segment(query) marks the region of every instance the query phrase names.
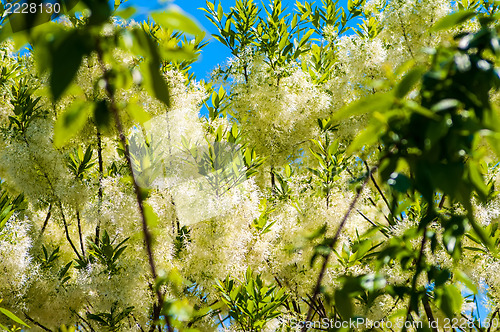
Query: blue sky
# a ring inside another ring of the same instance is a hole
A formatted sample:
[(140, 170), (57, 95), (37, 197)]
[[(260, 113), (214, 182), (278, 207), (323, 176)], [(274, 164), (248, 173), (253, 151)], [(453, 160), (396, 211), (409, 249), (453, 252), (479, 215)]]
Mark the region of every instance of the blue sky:
[[(208, 79), (211, 70), (215, 68), (217, 64), (223, 64), (230, 55), (226, 47), (211, 37), (208, 45), (204, 48), (201, 56), (197, 63), (193, 65), (194, 72), (198, 79)], [(197, 8), (205, 7), (205, 0), (178, 0), (172, 2), (176, 5), (180, 7), (186, 12), (196, 19), (204, 28), (207, 32), (207, 38), (213, 33), (217, 33), (216, 29), (210, 21), (204, 16), (204, 12)], [(123, 8), (133, 5), (138, 11), (134, 18), (137, 20), (144, 20), (149, 12), (167, 7), (168, 3), (156, 0), (130, 0), (123, 4)], [(223, 6), (226, 12), (228, 11), (231, 6), (234, 6), (235, 0), (221, 0)], [(295, 8), (295, 0), (283, 0), (282, 3), (290, 9)], [(338, 4), (346, 7), (347, 0), (340, 0)], [(268, 4), (269, 0), (263, 1)], [(260, 4), (260, 0), (255, 1)], [(322, 2), (317, 0), (317, 4)]]

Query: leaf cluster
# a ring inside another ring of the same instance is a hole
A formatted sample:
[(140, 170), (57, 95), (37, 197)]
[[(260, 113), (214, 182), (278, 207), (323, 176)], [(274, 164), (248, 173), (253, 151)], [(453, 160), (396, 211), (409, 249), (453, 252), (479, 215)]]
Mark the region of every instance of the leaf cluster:
[(186, 162), (196, 167), (198, 174), (203, 175), (218, 197), (232, 188), (238, 185), (255, 174), (257, 170), (264, 162), (264, 158), (257, 155), (255, 149), (241, 143), (242, 138), (242, 134), (236, 123), (229, 130), (225, 130), (223, 126), (219, 126), (215, 131), (213, 135), (213, 141), (207, 134), (205, 147), (190, 147), (188, 141), (183, 136), (182, 143), (184, 148), (193, 161), (187, 160)]
[(245, 331), (261, 331), (267, 322), (280, 315), (279, 307), (287, 300), (288, 296), (283, 288), (278, 288), (275, 286), (266, 286), (259, 275), (255, 278), (250, 268), (248, 268), (243, 282), (238, 285), (234, 280), (227, 278), (223, 281), (216, 281), (215, 287), (219, 293), (220, 299), (228, 308), (230, 317), (234, 319), (241, 329)]

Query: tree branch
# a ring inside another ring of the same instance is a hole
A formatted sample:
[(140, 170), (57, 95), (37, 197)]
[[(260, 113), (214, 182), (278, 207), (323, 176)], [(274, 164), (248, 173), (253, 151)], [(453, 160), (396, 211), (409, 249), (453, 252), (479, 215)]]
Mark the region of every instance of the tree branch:
[[(363, 190), (370, 178), (372, 173), (376, 170), (377, 166), (370, 170), (366, 163), (368, 173), (361, 187), (352, 201), (339, 226), (329, 246), (331, 250), (333, 249), (347, 220), (349, 216), (354, 208)], [(331, 253), (331, 251), (329, 251), (325, 258), (316, 282), (311, 301), (315, 302), (320, 292), (321, 285)], [(307, 315), (306, 321), (310, 321), (313, 314), (313, 309), (310, 305)], [(308, 329), (304, 323), (304, 327), (302, 328), (302, 332), (304, 332)]]
[[(423, 260), (426, 241), (427, 237), (426, 236), (427, 227), (424, 227), (423, 232), (422, 240), (421, 241), (421, 245), (418, 258), (417, 257), (415, 275), (413, 276), (412, 285), (412, 291), (411, 293), (407, 311), (406, 320), (407, 322), (411, 316), (412, 308), (412, 301), (415, 295), (417, 297), (416, 292), (418, 277), (419, 276), (421, 272), (421, 268), (420, 268)], [(405, 332), (407, 331), (406, 323), (403, 327), (402, 331)]]
[(31, 322), (42, 329), (42, 330), (46, 331), (53, 332), (52, 330), (46, 327), (40, 323), (36, 321), (25, 312), (23, 312), (25, 317)]
[(103, 197), (103, 187), (102, 183), (103, 179), (103, 172), (104, 174), (103, 168), (102, 145), (102, 139), (101, 134), (99, 129), (96, 124), (97, 132), (97, 142), (98, 150), (97, 148), (98, 158), (99, 177), (98, 200), (98, 204), (97, 208), (98, 218), (95, 234), (95, 239), (94, 243), (97, 245), (99, 241), (100, 235), (101, 213), (102, 209)]
[(49, 205), (49, 208), (43, 225), (40, 232), (39, 237), (43, 234), (51, 216), (52, 206), (51, 202)]
[(76, 213), (78, 229), (79, 234), (79, 238), (82, 254), (83, 258), (85, 258), (85, 251), (84, 246), (82, 233), (81, 224), (80, 214), (78, 210), (77, 209)]
[[(126, 138), (113, 92), (109, 87), (110, 82), (106, 77), (107, 69), (105, 68), (102, 51), (99, 48), (97, 53), (106, 84), (106, 91), (107, 95), (110, 100), (110, 110), (114, 118), (121, 144), (123, 145), (124, 151), (124, 156), (131, 175), (138, 208), (141, 217), (142, 225), (142, 230), (144, 237), (146, 250), (153, 280), (157, 280), (157, 275), (155, 263), (152, 250), (152, 237), (148, 228), (143, 201), (141, 194), (141, 190), (134, 175), (133, 166), (131, 158), (129, 146)], [(160, 318), (160, 313), (163, 307), (163, 295), (159, 287), (156, 287), (156, 294), (158, 303), (153, 306), (153, 320), (152, 327), (157, 326), (156, 321)], [(169, 332), (173, 332), (174, 331), (171, 325), (169, 316), (166, 313), (165, 317), (167, 328)]]
[(79, 260), (83, 260), (79, 253), (70, 237), (69, 232), (68, 226), (63, 210), (62, 204), (59, 200), (58, 202), (58, 205), (61, 212), (61, 216), (63, 221), (65, 232), (66, 238), (73, 250), (77, 256)]
[(425, 295), (424, 296), (422, 299), (423, 306), (426, 313), (429, 324), (433, 332), (438, 332), (437, 327), (436, 329), (435, 319), (431, 308), (429, 304), (428, 300)]

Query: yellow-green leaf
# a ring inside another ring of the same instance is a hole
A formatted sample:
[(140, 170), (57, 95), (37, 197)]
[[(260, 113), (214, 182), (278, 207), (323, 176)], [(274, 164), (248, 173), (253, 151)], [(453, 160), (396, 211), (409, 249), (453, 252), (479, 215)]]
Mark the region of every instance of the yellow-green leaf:
[(435, 31), (444, 30), (451, 28), (466, 21), (471, 18), (475, 16), (476, 14), (474, 11), (470, 10), (466, 11), (461, 11), (453, 13), (439, 20), (431, 29), (431, 31)]
[(147, 224), (151, 227), (154, 227), (158, 225), (158, 217), (154, 210), (153, 209), (148, 203), (144, 203), (144, 212)]
[(0, 312), (7, 316), (8, 317), (12, 320), (19, 324), (23, 325), (29, 328), (31, 327), (28, 325), (14, 314), (8, 310), (4, 308), (0, 308)]
[(424, 71), (424, 68), (420, 67), (416, 67), (408, 72), (403, 78), (396, 88), (395, 96), (398, 98), (402, 98), (406, 96), (413, 88), (420, 79)]
[(176, 6), (171, 6), (167, 11), (159, 13), (153, 13), (152, 16), (156, 23), (166, 28), (177, 30), (193, 35), (199, 35), (204, 33), (200, 27), (199, 23), (189, 16), (178, 7)]
[(61, 147), (82, 130), (94, 105), (94, 104), (88, 101), (79, 99), (74, 101), (65, 111), (64, 113), (57, 118), (54, 128), (54, 145), (57, 147)]
[(393, 95), (390, 93), (385, 93), (383, 94), (375, 94), (370, 96), (354, 102), (350, 104), (333, 114), (331, 118), (332, 120), (336, 121), (359, 115), (376, 111), (383, 111), (388, 110), (391, 106), (393, 102)]
[(360, 133), (353, 141), (348, 148), (346, 152), (349, 155), (355, 152), (360, 149), (364, 146), (373, 144), (377, 142), (379, 138), (380, 130), (379, 126), (374, 125), (370, 125), (370, 126)]

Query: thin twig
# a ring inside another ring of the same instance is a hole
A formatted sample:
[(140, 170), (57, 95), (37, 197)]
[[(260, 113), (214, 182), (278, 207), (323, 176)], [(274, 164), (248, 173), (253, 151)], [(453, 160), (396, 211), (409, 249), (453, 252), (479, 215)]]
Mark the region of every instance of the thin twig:
[[(376, 208), (377, 208), (377, 204), (375, 203), (371, 197), (368, 198), (368, 199), (371, 204)], [(386, 215), (382, 212), (382, 213), (384, 217), (390, 226), (391, 223)]]
[(377, 225), (367, 217), (360, 211), (357, 209), (356, 211), (367, 221), (372, 225), (377, 228), (379, 228), (380, 232), (387, 238), (389, 238), (389, 235), (387, 234), (387, 230), (386, 230), (382, 227), (378, 225)]
[[(385, 203), (389, 209), (390, 212), (392, 209), (390, 205), (390, 204), (377, 183), (372, 173), (371, 175), (370, 173), (370, 177), (374, 185), (381, 196)], [(368, 167), (366, 163), (366, 160), (365, 163), (366, 167)]]
[[(295, 299), (291, 298), (290, 299), (290, 300), (292, 303), (294, 310), (300, 314), (300, 308), (297, 304)], [(279, 279), (277, 275), (274, 275), (274, 278), (280, 288), (283, 288), (283, 285)], [(290, 306), (288, 302), (289, 299), (287, 298), (285, 303), (288, 310), (290, 310)], [(270, 263), (268, 259), (266, 259), (268, 266), (272, 268)], [(286, 279), (285, 282), (286, 284)]]
[(79, 260), (83, 260), (82, 258), (70, 237), (69, 232), (68, 226), (64, 213), (61, 201), (58, 201), (58, 203), (61, 214), (65, 231), (65, 233), (67, 240), (75, 253), (77, 256)]
[(429, 324), (433, 332), (438, 332), (436, 325), (434, 316), (431, 308), (429, 304), (428, 299), (424, 296), (422, 299), (423, 306), (426, 313)]
[(276, 193), (276, 185), (275, 180), (274, 167), (275, 166), (271, 165), (270, 171), (271, 181), (271, 185), (273, 197)]
[[(352, 201), (339, 226), (329, 246), (331, 250), (333, 249), (347, 220), (349, 216), (354, 208), (359, 198), (371, 175), (376, 169), (378, 167), (375, 167), (371, 170), (367, 169), (368, 173), (361, 187)], [(331, 253), (331, 251), (329, 251), (325, 258), (316, 282), (311, 301), (315, 302), (320, 292), (321, 285)], [(306, 321), (310, 321), (313, 314), (313, 309), (310, 305), (307, 316)], [(308, 329), (305, 324), (301, 331), (304, 332)]]
[(406, 30), (399, 14), (398, 12), (398, 18), (400, 22), (400, 27), (401, 27), (404, 39), (405, 39), (406, 45), (410, 54), (412, 58), (416, 58), (415, 57), (410, 46), (410, 43), (407, 35)]
[(82, 253), (83, 258), (85, 258), (85, 251), (83, 241), (82, 231), (81, 227), (81, 223), (80, 214), (78, 210), (77, 211), (76, 213), (77, 221), (79, 235), (79, 239)]
[(462, 313), (461, 316), (466, 319), (474, 325), (478, 331), (482, 331), (481, 327), (474, 321)]
[(308, 299), (312, 302), (310, 304), (304, 299), (303, 299), (308, 305), (313, 306), (315, 311), (317, 312), (319, 317), (321, 318), (326, 317), (326, 313), (324, 307), (319, 304), (320, 299), (317, 300), (319, 301), (315, 301), (313, 302), (311, 297), (308, 293), (307, 295)]
[(136, 324), (142, 332), (145, 332), (142, 327), (137, 320), (133, 314), (132, 312), (131, 315)]
[(441, 199), (439, 205), (438, 205), (441, 210), (443, 208), (446, 196), (447, 195), (443, 194)]
[[(493, 314), (491, 320), (489, 321), (494, 321), (495, 315), (500, 314), (500, 309), (497, 309)], [(487, 332), (490, 332), (491, 330), (491, 326), (492, 328), (493, 324), (489, 324), (489, 326)]]
[[(412, 290), (411, 295), (409, 301), (407, 312), (406, 321), (408, 321), (411, 316), (412, 308), (412, 299), (414, 295), (416, 292), (418, 277), (421, 273), (420, 268), (424, 255), (425, 246), (427, 237), (426, 235), (427, 229), (427, 227), (424, 227), (423, 232), (422, 240), (418, 258), (417, 258), (415, 275), (413, 276), (412, 285)], [(404, 332), (407, 330), (406, 323), (403, 327), (402, 331)]]
[[(71, 310), (74, 314), (80, 318), (83, 322), (87, 324), (92, 332), (96, 332), (95, 331), (89, 321), (88, 321), (79, 314), (75, 310)], [(89, 312), (88, 309), (89, 309), (87, 306), (87, 313)], [(82, 325), (83, 327), (83, 324)]]
[(43, 325), (36, 321), (32, 318), (25, 312), (23, 312), (25, 317), (31, 322), (45, 331), (46, 331), (52, 332), (53, 331), (48, 328), (44, 326)]
[(224, 330), (226, 330), (226, 327), (224, 323), (224, 320), (223, 320), (221, 315), (220, 312), (218, 314), (219, 320)]
[(358, 209), (356, 209), (356, 213), (357, 211), (359, 215), (360, 215), (373, 226), (376, 227), (380, 227), (378, 226), (366, 216)]
[[(65, 230), (66, 237), (72, 248), (80, 260), (82, 260), (82, 259), (76, 248), (73, 243), (69, 235), (68, 225), (67, 224), (65, 216), (63, 211), (62, 204), (60, 200), (57, 200), (61, 213)], [(34, 160), (42, 174), (46, 180), (53, 194), (55, 199), (57, 199), (56, 196), (57, 198), (56, 192), (52, 183), (48, 175), (43, 169), (41, 166), (41, 164), (38, 160), (38, 159), (34, 153), (32, 153), (33, 160)], [(31, 147), (27, 138), (25, 131), (23, 131), (23, 138), (28, 148), (28, 150), (31, 150)], [(47, 223), (50, 216), (50, 215), (46, 218)]]
[(45, 229), (47, 226), (51, 216), (52, 206), (52, 204), (49, 204), (49, 208), (43, 225), (40, 232), (40, 236), (44, 233)]

